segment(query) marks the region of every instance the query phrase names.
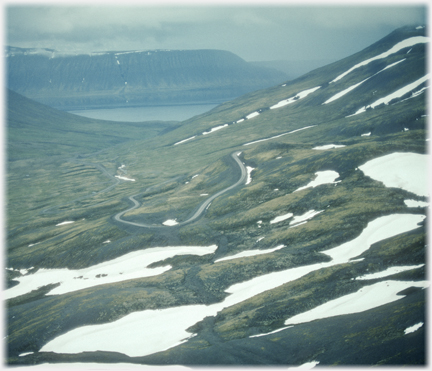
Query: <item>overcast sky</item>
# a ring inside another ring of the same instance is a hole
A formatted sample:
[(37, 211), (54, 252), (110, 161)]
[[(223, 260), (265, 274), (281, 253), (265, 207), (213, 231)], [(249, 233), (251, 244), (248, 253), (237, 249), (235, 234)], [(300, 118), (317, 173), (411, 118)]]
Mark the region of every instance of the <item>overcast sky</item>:
[(312, 60), (316, 59), (334, 61), (359, 51), (385, 36), (396, 28), (409, 24), (425, 24), (427, 16), (427, 7), (418, 2), (405, 3), (387, 2), (380, 6), (373, 5), (359, 6), (322, 2), (300, 6), (291, 1), (271, 3), (258, 2), (240, 3), (230, 6), (220, 2), (198, 6), (194, 6), (179, 2), (157, 6), (145, 2), (139, 3), (115, 2), (129, 5), (123, 7), (95, 3), (91, 7), (77, 2), (61, 6), (51, 3), (40, 5), (9, 1), (4, 5), (5, 29), (5, 43), (10, 46), (51, 48), (61, 51), (71, 50), (81, 52), (162, 49), (221, 49), (230, 51), (248, 61), (293, 60)]

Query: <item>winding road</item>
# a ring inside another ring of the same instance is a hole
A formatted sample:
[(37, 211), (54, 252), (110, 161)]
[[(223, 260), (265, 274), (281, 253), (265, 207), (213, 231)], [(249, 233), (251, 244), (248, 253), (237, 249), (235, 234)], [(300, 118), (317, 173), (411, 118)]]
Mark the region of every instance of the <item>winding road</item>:
[[(210, 197), (204, 201), (193, 215), (189, 219), (174, 225), (177, 226), (181, 226), (191, 222), (195, 220), (202, 215), (202, 214), (214, 199), (236, 187), (246, 181), (247, 171), (245, 167), (238, 157), (241, 152), (236, 151), (231, 154), (231, 156), (236, 162), (239, 166), (241, 171), (241, 175), (238, 181), (234, 184), (218, 192)], [(140, 203), (133, 198), (137, 196), (142, 193), (140, 193), (129, 197), (129, 201), (130, 199), (134, 205), (130, 208), (119, 213), (114, 216), (114, 219), (119, 222), (139, 227), (148, 228), (167, 228), (172, 226), (161, 225), (137, 223), (124, 220), (120, 219), (125, 213), (135, 209), (139, 207)], [(156, 186), (153, 186), (145, 190), (147, 191)], [(168, 182), (172, 180), (166, 181)]]

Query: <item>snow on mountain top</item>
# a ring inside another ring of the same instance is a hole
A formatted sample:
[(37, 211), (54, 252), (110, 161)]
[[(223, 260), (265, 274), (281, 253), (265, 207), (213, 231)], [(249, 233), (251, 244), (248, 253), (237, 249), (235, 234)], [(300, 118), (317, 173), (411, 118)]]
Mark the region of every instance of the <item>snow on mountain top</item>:
[(354, 70), (358, 68), (366, 65), (373, 61), (385, 58), (392, 54), (396, 53), (401, 50), (408, 47), (413, 46), (420, 43), (425, 43), (429, 42), (429, 37), (421, 36), (416, 36), (404, 40), (398, 43), (391, 48), (387, 51), (376, 56), (363, 61), (355, 65), (345, 72), (335, 78), (335, 79), (330, 82), (333, 83), (341, 79)]

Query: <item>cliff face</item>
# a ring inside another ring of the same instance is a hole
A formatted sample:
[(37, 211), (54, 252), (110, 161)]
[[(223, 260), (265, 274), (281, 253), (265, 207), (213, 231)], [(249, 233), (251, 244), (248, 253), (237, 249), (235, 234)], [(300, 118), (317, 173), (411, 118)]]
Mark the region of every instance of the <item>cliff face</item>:
[(215, 101), (223, 101), (256, 90), (274, 85), (285, 80), (287, 75), (279, 71), (267, 68), (253, 66), (234, 54), (226, 51), (216, 50), (181, 50), (171, 51), (163, 50), (139, 52), (111, 52), (82, 55), (62, 55), (53, 50), (44, 49), (40, 50), (8, 47), (6, 52), (7, 58), (7, 84), (10, 89), (42, 103), (59, 108), (79, 108), (101, 106), (147, 105)]

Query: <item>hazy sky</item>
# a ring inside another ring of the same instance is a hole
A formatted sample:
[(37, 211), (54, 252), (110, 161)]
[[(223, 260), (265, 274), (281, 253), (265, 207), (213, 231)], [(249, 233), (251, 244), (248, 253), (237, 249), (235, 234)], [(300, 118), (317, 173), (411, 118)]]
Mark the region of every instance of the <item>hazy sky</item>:
[(115, 2), (128, 5), (122, 7), (89, 2), (92, 6), (71, 3), (61, 6), (54, 3), (33, 4), (12, 2), (7, 2), (4, 8), (5, 26), (5, 43), (12, 46), (25, 47), (41, 47), (59, 50), (71, 50), (84, 52), (114, 50), (181, 49), (221, 49), (230, 51), (249, 61), (288, 60), (308, 60), (312, 59), (337, 60), (363, 49), (399, 27), (409, 24), (425, 24), (427, 15), (426, 3), (412, 2), (408, 3), (386, 2), (381, 6), (373, 5), (359, 6), (320, 2), (301, 6), (291, 1), (271, 3), (257, 2), (228, 4), (219, 2), (213, 3), (201, 2), (202, 6), (195, 6), (191, 3), (174, 2), (156, 6), (144, 1), (140, 3)]

